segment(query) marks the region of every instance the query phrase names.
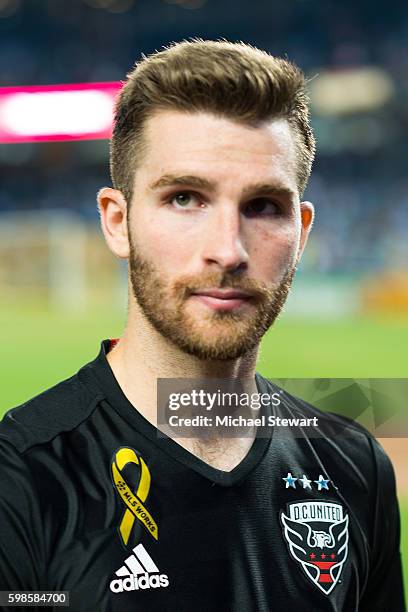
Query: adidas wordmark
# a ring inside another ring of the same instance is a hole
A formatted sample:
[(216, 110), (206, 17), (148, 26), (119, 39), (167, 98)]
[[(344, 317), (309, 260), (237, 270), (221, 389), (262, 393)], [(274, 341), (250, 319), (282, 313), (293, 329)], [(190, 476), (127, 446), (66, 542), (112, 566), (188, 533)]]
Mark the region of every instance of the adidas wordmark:
[(167, 574), (162, 574), (142, 544), (140, 544), (133, 548), (133, 554), (126, 559), (123, 566), (115, 572), (118, 578), (112, 580), (110, 584), (111, 591), (115, 593), (145, 589), (165, 587), (169, 586), (169, 580)]

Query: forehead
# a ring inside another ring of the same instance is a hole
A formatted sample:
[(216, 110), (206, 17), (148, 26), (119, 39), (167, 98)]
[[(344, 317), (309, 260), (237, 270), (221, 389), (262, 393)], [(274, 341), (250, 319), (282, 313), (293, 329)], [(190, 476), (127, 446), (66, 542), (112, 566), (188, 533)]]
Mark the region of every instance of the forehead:
[(229, 179), (235, 183), (256, 182), (275, 182), (297, 191), (296, 156), (296, 142), (288, 122), (284, 119), (275, 119), (261, 124), (255, 127), (203, 112), (191, 113), (169, 110), (158, 112), (147, 120), (144, 135), (146, 150), (143, 160), (136, 173), (147, 180), (159, 179), (162, 174), (204, 174), (215, 180), (224, 182)]

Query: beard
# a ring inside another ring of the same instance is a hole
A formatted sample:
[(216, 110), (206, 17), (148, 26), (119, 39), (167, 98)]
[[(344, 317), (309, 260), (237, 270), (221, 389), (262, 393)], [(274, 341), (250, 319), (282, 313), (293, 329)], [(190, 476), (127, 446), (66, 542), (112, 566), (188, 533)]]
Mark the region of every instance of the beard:
[[(172, 283), (166, 281), (153, 264), (140, 254), (131, 239), (129, 265), (131, 285), (134, 297), (142, 312), (153, 327), (157, 331), (181, 350), (202, 360), (218, 360), (223, 361), (237, 359), (254, 349), (279, 315), (286, 300), (291, 286), (296, 267), (292, 265), (285, 273), (279, 282), (270, 286), (235, 272), (218, 272), (212, 271), (199, 276), (187, 275), (180, 277)], [(192, 312), (188, 305), (188, 298), (195, 292), (210, 288), (227, 288), (241, 290), (249, 293), (251, 305), (237, 311), (214, 311), (207, 309), (202, 313)]]

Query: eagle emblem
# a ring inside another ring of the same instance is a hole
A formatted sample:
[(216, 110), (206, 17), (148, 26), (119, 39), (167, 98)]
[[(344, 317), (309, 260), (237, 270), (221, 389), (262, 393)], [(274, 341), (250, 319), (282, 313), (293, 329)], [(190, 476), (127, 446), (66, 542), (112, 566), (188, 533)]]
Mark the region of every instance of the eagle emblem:
[(324, 593), (328, 596), (338, 583), (348, 552), (348, 515), (344, 515), (343, 508), (340, 504), (333, 502), (308, 501), (288, 504), (288, 511), (286, 515), (282, 510), (280, 516), (284, 537), (291, 555), (301, 566), (307, 577)]

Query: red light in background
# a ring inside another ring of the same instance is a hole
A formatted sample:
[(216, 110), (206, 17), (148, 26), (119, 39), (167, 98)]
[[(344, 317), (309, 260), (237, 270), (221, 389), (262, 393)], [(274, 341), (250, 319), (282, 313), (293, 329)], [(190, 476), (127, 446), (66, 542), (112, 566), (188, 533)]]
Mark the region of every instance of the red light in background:
[(72, 140), (85, 140), (110, 138), (112, 130), (113, 116), (115, 99), (121, 87), (121, 82), (103, 82), (101, 83), (90, 83), (0, 88), (0, 143), (7, 143)]

